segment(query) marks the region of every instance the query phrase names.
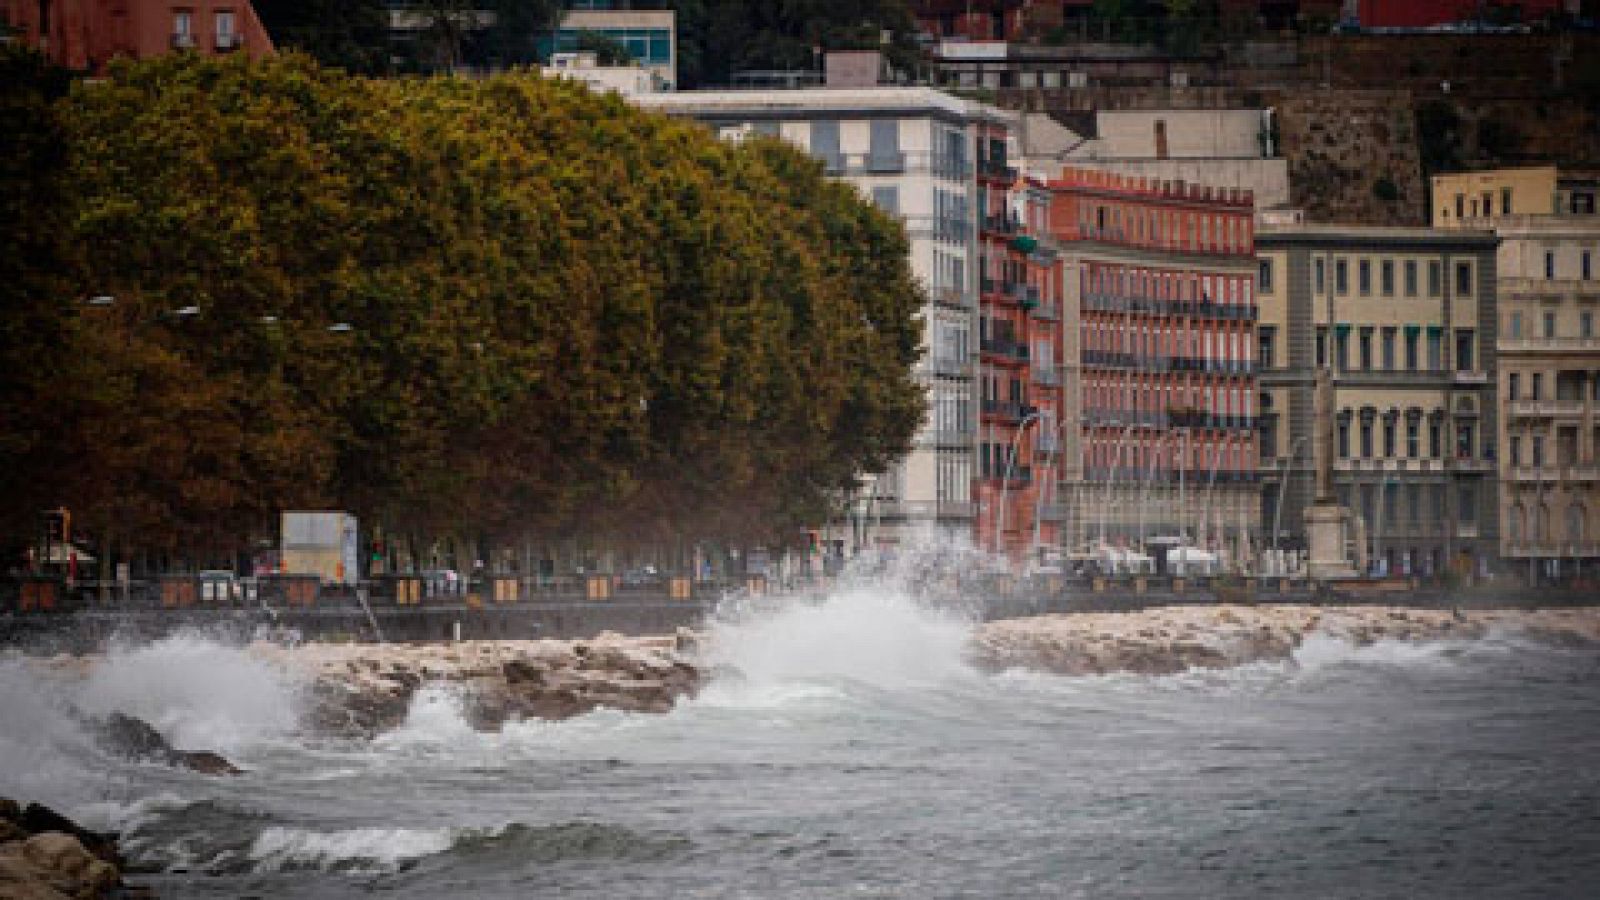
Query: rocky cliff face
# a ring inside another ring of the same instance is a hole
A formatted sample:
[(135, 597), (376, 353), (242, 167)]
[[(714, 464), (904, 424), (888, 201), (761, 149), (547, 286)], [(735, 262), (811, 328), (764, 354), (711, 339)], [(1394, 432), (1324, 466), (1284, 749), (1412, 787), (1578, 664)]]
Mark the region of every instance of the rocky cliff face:
[(1416, 641), (1477, 638), (1497, 629), (1558, 643), (1600, 642), (1600, 609), (1513, 611), (1464, 611), (1403, 609), (1383, 607), (1237, 606), (1184, 606), (1125, 613), (1055, 615), (987, 623), (976, 630), (972, 644), (972, 661), (989, 671), (1019, 668), (1068, 675), (1118, 673), (1169, 674), (1196, 668), (1217, 668), (1289, 657), (1306, 638), (1316, 633), (1364, 645), (1380, 640)]

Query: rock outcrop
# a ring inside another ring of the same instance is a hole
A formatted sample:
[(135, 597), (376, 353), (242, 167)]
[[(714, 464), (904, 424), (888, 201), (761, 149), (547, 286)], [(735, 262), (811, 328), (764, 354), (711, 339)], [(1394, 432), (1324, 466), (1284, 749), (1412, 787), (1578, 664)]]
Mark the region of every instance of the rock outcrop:
[(1079, 613), (987, 622), (975, 631), (970, 655), (975, 664), (990, 671), (1017, 668), (1072, 675), (1115, 673), (1170, 674), (1194, 668), (1217, 668), (1289, 657), (1309, 635), (1321, 634), (1362, 645), (1385, 639), (1408, 641), (1478, 638), (1495, 629), (1553, 643), (1600, 643), (1600, 608), (1523, 611), (1402, 609), (1389, 607), (1233, 606), (1168, 606), (1131, 613)]
[(402, 723), (416, 692), (426, 684), (445, 684), (461, 689), (467, 714), (474, 727), (493, 730), (512, 719), (563, 719), (601, 708), (638, 712), (666, 712), (680, 697), (696, 693), (703, 679), (700, 669), (677, 651), (680, 644), (692, 645), (692, 637), (627, 637), (608, 632), (591, 641), (500, 641), (398, 645), (308, 644), (290, 648), (261, 644), (251, 650), (309, 678), (312, 701), (311, 725), (320, 731), (350, 736), (369, 736)]
[(0, 798), (0, 896), (12, 900), (90, 900), (145, 897), (150, 894), (124, 883), (120, 874), (123, 863), (116, 846), (116, 835), (91, 832), (49, 808), (34, 803), (23, 809), (9, 799)]
[(211, 775), (238, 775), (244, 772), (222, 756), (210, 751), (185, 751), (174, 748), (158, 730), (143, 720), (117, 712), (91, 723), (106, 750), (129, 759), (158, 763)]

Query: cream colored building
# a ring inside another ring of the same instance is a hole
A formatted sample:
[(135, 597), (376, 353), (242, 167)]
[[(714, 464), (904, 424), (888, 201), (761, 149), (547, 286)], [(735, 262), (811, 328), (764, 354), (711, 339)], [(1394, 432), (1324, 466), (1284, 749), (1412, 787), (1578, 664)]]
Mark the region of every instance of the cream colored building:
[(1261, 470), (1264, 530), (1290, 548), (1305, 549), (1304, 511), (1315, 493), (1313, 381), (1318, 371), (1329, 371), (1334, 381), (1334, 483), (1339, 500), (1363, 520), (1368, 545), (1350, 548), (1352, 558), (1367, 556), (1372, 571), (1427, 576), (1447, 571), (1481, 574), (1494, 569), (1498, 546), (1495, 463), (1496, 240), (1492, 232), (1304, 224), (1257, 231), (1258, 260)]
[(1598, 180), (1545, 167), (1470, 173), (1434, 178), (1436, 224), (1457, 227), (1491, 227), (1499, 234), (1499, 448), (1501, 552), (1517, 572), (1536, 583), (1593, 573), (1600, 564), (1600, 329), (1600, 215), (1595, 214)]

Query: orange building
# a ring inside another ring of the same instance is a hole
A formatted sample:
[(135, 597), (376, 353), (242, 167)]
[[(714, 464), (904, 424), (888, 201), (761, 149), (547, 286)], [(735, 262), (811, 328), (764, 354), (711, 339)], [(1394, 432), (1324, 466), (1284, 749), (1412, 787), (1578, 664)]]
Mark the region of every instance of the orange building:
[(1059, 546), (1061, 514), (1063, 392), (1062, 261), (1049, 234), (1052, 194), (1047, 185), (1021, 175), (1006, 159), (1007, 131), (1002, 123), (981, 123), (977, 133), (977, 184), (980, 357), (978, 457), (973, 484), (977, 546), (1018, 560)]
[(275, 49), (249, 0), (4, 0), (0, 0), (0, 21), (24, 43), (33, 46), (58, 65), (79, 71), (100, 72), (115, 57), (147, 58), (180, 49), (213, 54), (243, 52), (253, 56), (271, 55)]
[(1253, 200), (1251, 192), (1141, 179), (1102, 172), (1067, 169), (1055, 183), (1051, 230), (1071, 260), (1079, 313), (1082, 492), (1072, 503), (1084, 516), (1068, 544), (1112, 543), (1132, 546), (1153, 537), (1186, 537), (1221, 551), (1243, 551), (1259, 518), (1256, 422), (1256, 319)]

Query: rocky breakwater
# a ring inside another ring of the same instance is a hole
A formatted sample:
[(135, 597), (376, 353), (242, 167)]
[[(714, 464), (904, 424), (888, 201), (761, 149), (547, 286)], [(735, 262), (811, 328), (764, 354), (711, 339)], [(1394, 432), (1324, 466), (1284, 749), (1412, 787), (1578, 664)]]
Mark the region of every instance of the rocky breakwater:
[(1381, 640), (1420, 641), (1480, 638), (1492, 632), (1515, 634), (1531, 639), (1563, 644), (1600, 643), (1600, 608), (1517, 611), (1481, 610), (1432, 610), (1379, 607), (1241, 606), (1174, 606), (1127, 613), (1079, 613), (997, 621), (979, 626), (972, 639), (972, 662), (988, 671), (1018, 668), (1070, 675), (1113, 673), (1170, 674), (1194, 668), (1220, 668), (1259, 661), (1289, 658), (1307, 637), (1320, 634), (1362, 646)]
[(675, 637), (627, 637), (606, 632), (594, 640), (484, 641), (438, 644), (305, 644), (290, 648), (266, 644), (254, 645), (250, 652), (273, 660), (308, 680), (312, 700), (309, 724), (318, 731), (356, 737), (369, 736), (403, 723), (416, 692), (431, 685), (459, 692), (462, 709), (474, 727), (491, 731), (511, 719), (563, 719), (601, 708), (638, 712), (666, 712), (680, 697), (695, 694), (702, 681), (702, 671), (684, 656), (692, 648), (693, 636), (685, 632)]

